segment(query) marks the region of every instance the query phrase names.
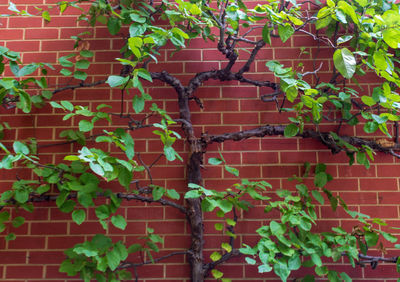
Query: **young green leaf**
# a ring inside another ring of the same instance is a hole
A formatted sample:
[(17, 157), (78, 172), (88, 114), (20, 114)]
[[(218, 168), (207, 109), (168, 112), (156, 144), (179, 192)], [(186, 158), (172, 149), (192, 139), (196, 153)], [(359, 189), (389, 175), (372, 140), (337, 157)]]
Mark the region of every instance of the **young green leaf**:
[(84, 222), (86, 217), (86, 213), (85, 210), (81, 209), (77, 210), (74, 210), (72, 214), (72, 218), (75, 223), (79, 225), (83, 223)]
[(352, 52), (346, 48), (341, 48), (343, 49), (337, 49), (334, 53), (333, 58), (335, 67), (343, 76), (344, 77), (348, 79), (352, 78), (355, 72), (356, 68), (356, 61), (354, 56)]
[(286, 126), (284, 130), (284, 136), (288, 138), (291, 137), (293, 137), (297, 135), (299, 131), (299, 127), (295, 124), (290, 124)]
[(294, 30), (292, 26), (288, 23), (284, 24), (286, 25), (279, 25), (278, 28), (278, 33), (283, 43), (284, 43), (294, 34)]
[(124, 217), (120, 215), (116, 215), (111, 217), (111, 223), (117, 228), (122, 230), (126, 230), (125, 229), (127, 225), (126, 221)]
[(13, 227), (17, 228), (21, 226), (25, 221), (25, 218), (20, 216), (16, 217), (12, 220), (12, 223)]
[(126, 83), (129, 80), (129, 76), (125, 77), (118, 76), (114, 75), (110, 75), (112, 76), (109, 76), (106, 82), (107, 83), (111, 86), (109, 87), (116, 87)]

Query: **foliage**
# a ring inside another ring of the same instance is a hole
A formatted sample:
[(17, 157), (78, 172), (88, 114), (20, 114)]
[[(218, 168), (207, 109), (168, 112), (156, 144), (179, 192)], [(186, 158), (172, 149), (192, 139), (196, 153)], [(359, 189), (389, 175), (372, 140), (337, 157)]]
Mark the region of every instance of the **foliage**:
[[(194, 93), (200, 85), (208, 79), (235, 80), (258, 87), (271, 87), (275, 92), (261, 99), (277, 102), (280, 111), (293, 112), (288, 125), (281, 131), (275, 128), (273, 132), (288, 137), (316, 138), (334, 152), (346, 151), (350, 165), (356, 162), (368, 168), (375, 152), (382, 151), (398, 157), (394, 150), (396, 146), (382, 146), (376, 142), (343, 136), (336, 132), (320, 132), (319, 125), (325, 120), (333, 120), (326, 112), (334, 111), (339, 118), (333, 121), (354, 126), (363, 121), (365, 134), (379, 130), (391, 138), (390, 124), (400, 121), (398, 113), (400, 98), (396, 90), (400, 83), (398, 63), (400, 32), (399, 4), (384, 0), (327, 1), (326, 5), (319, 5), (313, 16), (308, 16), (301, 2), (272, 0), (252, 7), (241, 1), (162, 1), (157, 3), (131, 0), (110, 1), (100, 0), (60, 1), (53, 8), (63, 13), (68, 9), (79, 9), (83, 11), (78, 19), (92, 26), (106, 25), (111, 36), (121, 37), (122, 27), (128, 27), (127, 39), (120, 52), (121, 74), (109, 76), (107, 80), (92, 84), (85, 82), (93, 53), (86, 47), (59, 58), (60, 75), (78, 80), (79, 84), (53, 90), (48, 86), (47, 69), (55, 70), (49, 63), (33, 63), (23, 66), (19, 54), (0, 46), (0, 74), (9, 66), (13, 76), (0, 78), (0, 99), (6, 107), (16, 107), (26, 113), (47, 103), (64, 114), (63, 121), (79, 117), (78, 127), (62, 131), (59, 136), (80, 144), (79, 150), (64, 157), (65, 163), (42, 164), (37, 156), (35, 140), (15, 140), (10, 148), (0, 143), (4, 156), (0, 163), (0, 169), (11, 169), (18, 164), (33, 170), (35, 180), (19, 179), (13, 183), (12, 188), (1, 195), (0, 231), (4, 232), (8, 221), (15, 229), (24, 224), (24, 217), (10, 215), (6, 207), (21, 208), (33, 213), (35, 201), (53, 200), (62, 212), (71, 214), (72, 220), (79, 225), (87, 219), (86, 209), (94, 206), (96, 218), (106, 231), (110, 224), (123, 231), (127, 225), (126, 219), (117, 213), (122, 201), (132, 199), (172, 206), (184, 212), (192, 224), (193, 240), (200, 240), (199, 249), (189, 249), (192, 257), (202, 252), (202, 233), (193, 229), (196, 221), (202, 222), (201, 214), (190, 214), (188, 209), (199, 206), (203, 212), (215, 212), (221, 220), (214, 228), (227, 236), (227, 242), (221, 243), (221, 249), (212, 253), (210, 264), (200, 260), (202, 273), (192, 273), (192, 280), (199, 281), (210, 273), (217, 279), (229, 281), (216, 267), (239, 253), (233, 246), (238, 211), (252, 209), (249, 199), (263, 202), (266, 214), (276, 209), (281, 216), (256, 230), (260, 238), (255, 246), (244, 245), (239, 250), (250, 264), (258, 264), (259, 273), (272, 271), (284, 281), (299, 267), (314, 267), (315, 274), (333, 281), (352, 281), (348, 275), (329, 269), (325, 262), (326, 258), (336, 261), (346, 255), (353, 267), (369, 248), (378, 245), (380, 236), (394, 244), (397, 238), (374, 227), (385, 222), (348, 209), (344, 201), (325, 187), (331, 179), (324, 164), (318, 164), (313, 171), (315, 187), (309, 188), (304, 183), (311, 171), (309, 163), (305, 165), (305, 174), (291, 179), (298, 182), (295, 191), (276, 190), (277, 200), (272, 200), (266, 192), (273, 187), (267, 182), (242, 179), (224, 192), (202, 186), (200, 173), (201, 161), (208, 144), (222, 140), (239, 140), (269, 134), (238, 132), (212, 138), (195, 137), (188, 106), (189, 98), (201, 104)], [(83, 280), (118, 281), (131, 278), (131, 273), (124, 268), (141, 266), (126, 262), (129, 253), (144, 252), (155, 262), (151, 252), (158, 252), (162, 238), (148, 228), (143, 245), (135, 244), (127, 248), (122, 241), (113, 243), (111, 239), (100, 234), (66, 251), (67, 259), (60, 265), (60, 271), (72, 276), (79, 275)], [(326, 45), (333, 50), (334, 71), (330, 80), (320, 82), (317, 67), (311, 72), (301, 72), (276, 61), (267, 61), (266, 66), (279, 82), (257, 81), (244, 77), (259, 50), (277, 38), (285, 43), (294, 33), (303, 33)], [(141, 160), (130, 132), (147, 127), (154, 127), (153, 133), (161, 140), (164, 155), (168, 161), (183, 160), (174, 147), (175, 141), (182, 138), (172, 127), (181, 124), (190, 149), (188, 190), (184, 195), (189, 208), (179, 205), (180, 194), (174, 190), (151, 184), (145, 187), (136, 184), (135, 173), (146, 170), (151, 180), (151, 168)], [(166, 72), (155, 73), (148, 70), (149, 63), (157, 63), (160, 49), (171, 43), (178, 52), (186, 47), (192, 39), (200, 37), (217, 44), (217, 48), (228, 59), (225, 68), (196, 74), (187, 86)], [(101, 119), (112, 123), (111, 105), (101, 104), (95, 110), (66, 100), (52, 101), (53, 95), (64, 90), (95, 86), (104, 82), (123, 93), (138, 90), (132, 99), (133, 114), (118, 114), (128, 120), (127, 127), (104, 131), (93, 138), (90, 134)], [(323, 206), (326, 198), (334, 211), (340, 206), (362, 226), (349, 233), (340, 227), (335, 227), (329, 232), (315, 233), (312, 228), (318, 224), (317, 202)], [(144, 106), (152, 100), (142, 84), (159, 80), (171, 86), (177, 92), (180, 118), (174, 119), (154, 103), (146, 113)], [(357, 84), (357, 78), (373, 71), (383, 81), (370, 95), (361, 93), (345, 84), (350, 79)], [(251, 46), (252, 50), (244, 66), (236, 72), (231, 71), (242, 46)], [(228, 165), (220, 153), (220, 158), (209, 158), (209, 165), (224, 165), (225, 171), (239, 178), (239, 170)], [(123, 154), (113, 154), (86, 143), (90, 137), (96, 143), (110, 143)], [(124, 189), (124, 194), (102, 188), (104, 182), (117, 181)], [(30, 16), (12, 3), (9, 8), (13, 15)], [(47, 22), (52, 20), (48, 10), (37, 10)], [(108, 202), (96, 206), (95, 200), (101, 197), (109, 198)], [(85, 33), (73, 37), (78, 48)], [(317, 83), (310, 84), (307, 75), (315, 75)], [(147, 113), (145, 120), (136, 120), (136, 114)], [(84, 11), (79, 5), (90, 2), (90, 9)], [(159, 122), (145, 123), (150, 116), (156, 117)], [(307, 31), (306, 27), (318, 30), (321, 36)], [(28, 89), (39, 89), (38, 95), (30, 95)], [(16, 236), (10, 232), (5, 239), (12, 240)], [(0, 126), (1, 136), (7, 128), (5, 124)], [(261, 39), (247, 39), (250, 34)], [(156, 24), (161, 19), (166, 25)], [(304, 281), (315, 279), (307, 276)]]

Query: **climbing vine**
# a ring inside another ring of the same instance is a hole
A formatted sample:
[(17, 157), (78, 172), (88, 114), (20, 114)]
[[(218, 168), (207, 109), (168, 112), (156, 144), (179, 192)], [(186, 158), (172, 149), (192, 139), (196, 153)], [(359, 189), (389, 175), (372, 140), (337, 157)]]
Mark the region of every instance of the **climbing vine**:
[[(77, 83), (59, 87), (49, 85), (47, 73), (56, 69), (47, 62), (23, 64), (18, 53), (0, 45), (0, 100), (6, 109), (18, 108), (25, 114), (48, 103), (55, 111), (63, 113), (63, 121), (78, 118), (78, 127), (62, 131), (60, 135), (68, 143), (78, 143), (77, 151), (65, 155), (61, 163), (43, 163), (38, 156), (38, 150), (43, 146), (34, 139), (14, 141), (10, 147), (0, 143), (3, 155), (0, 168), (8, 171), (20, 165), (32, 170), (34, 177), (30, 179), (17, 178), (10, 189), (0, 195), (0, 232), (7, 233), (5, 240), (13, 240), (16, 236), (11, 230), (24, 225), (25, 218), (9, 209), (34, 211), (36, 202), (52, 201), (78, 225), (88, 219), (87, 208), (94, 208), (96, 218), (104, 230), (114, 227), (123, 230), (127, 228), (127, 220), (117, 212), (123, 201), (133, 200), (170, 206), (180, 211), (191, 229), (191, 245), (187, 250), (168, 254), (162, 257), (155, 256), (164, 238), (148, 227), (141, 243), (128, 246), (122, 241), (114, 242), (101, 233), (65, 251), (66, 258), (58, 269), (70, 276), (79, 276), (85, 281), (117, 281), (138, 278), (137, 268), (176, 255), (187, 255), (190, 264), (192, 281), (202, 281), (210, 275), (222, 281), (229, 281), (229, 273), (220, 272), (219, 265), (236, 256), (244, 255), (247, 264), (257, 264), (259, 273), (272, 272), (286, 282), (292, 271), (311, 266), (316, 274), (305, 276), (302, 281), (314, 281), (314, 276), (325, 277), (332, 281), (352, 281), (348, 274), (330, 269), (325, 260), (337, 261), (345, 255), (353, 267), (369, 263), (374, 268), (383, 261), (399, 264), (398, 259), (368, 256), (368, 249), (380, 245), (384, 239), (394, 244), (398, 238), (378, 228), (387, 224), (383, 221), (349, 209), (344, 200), (325, 187), (333, 179), (322, 162), (313, 167), (306, 162), (302, 175), (295, 175), (291, 180), (297, 183), (294, 190), (275, 189), (267, 181), (254, 181), (240, 178), (240, 170), (229, 165), (221, 151), (219, 158), (206, 156), (208, 146), (214, 143), (282, 135), (288, 138), (312, 138), (322, 143), (335, 154), (344, 151), (349, 158), (349, 166), (356, 162), (368, 168), (376, 153), (386, 153), (399, 158), (398, 129), (400, 97), (396, 91), (400, 83), (398, 61), (400, 37), (400, 12), (398, 4), (384, 0), (328, 0), (324, 5), (317, 1), (275, 0), (251, 5), (240, 0), (188, 1), (79, 0), (59, 2), (48, 10), (36, 9), (46, 22), (50, 22), (52, 9), (62, 14), (71, 8), (82, 12), (76, 19), (92, 26), (106, 26), (110, 35), (124, 41), (117, 60), (121, 66), (119, 74), (109, 75), (106, 80), (86, 82), (93, 55), (84, 39), (86, 33), (76, 34), (74, 50), (58, 59), (59, 74)], [(263, 102), (276, 104), (277, 112), (292, 112), (286, 125), (264, 125), (256, 128), (216, 135), (209, 133), (196, 134), (191, 119), (190, 103), (203, 108), (201, 97), (195, 93), (207, 80), (235, 81), (270, 91), (260, 97)], [(155, 72), (149, 70), (149, 65), (157, 63), (162, 48), (171, 43), (178, 53), (194, 38), (202, 38), (226, 57), (222, 68), (197, 73), (185, 84), (167, 71)], [(291, 67), (270, 59), (265, 66), (275, 77), (274, 81), (254, 79), (247, 75), (259, 52), (276, 40), (285, 43), (292, 35), (301, 33), (314, 39), (317, 51), (313, 69), (305, 71), (303, 67)], [(93, 87), (105, 85), (121, 91), (121, 106), (131, 93), (132, 106), (130, 111), (111, 112), (109, 104), (101, 104), (94, 109), (63, 98), (63, 91)], [(262, 202), (266, 214), (276, 210), (280, 216), (254, 231), (260, 236), (255, 245), (244, 244), (235, 249), (237, 214), (252, 208), (251, 200)], [(152, 168), (163, 156), (170, 162), (187, 160), (187, 190), (184, 194), (152, 183)], [(360, 223), (350, 233), (338, 226), (327, 232), (317, 233), (312, 230), (318, 223), (317, 204), (324, 205), (326, 200), (333, 210), (341, 208)], [(163, 152), (152, 164), (143, 161), (131, 133), (149, 127), (162, 144)], [(160, 81), (174, 89), (180, 118), (174, 118), (164, 109), (153, 103), (145, 85)], [(223, 191), (204, 186), (200, 172), (206, 159), (209, 165), (220, 166), (237, 178), (237, 183)], [(220, 248), (211, 254), (209, 259), (204, 257), (203, 213), (215, 213), (219, 221), (213, 228), (227, 237)], [(353, 126), (363, 124), (364, 133), (370, 134), (381, 131), (387, 138), (378, 140), (342, 135), (342, 126)], [(373, 74), (383, 82), (370, 93), (362, 92), (350, 85), (358, 85), (357, 78)], [(329, 79), (319, 75), (323, 64), (318, 62), (318, 54), (331, 49), (334, 67)], [(123, 127), (91, 134), (104, 121), (112, 125), (115, 116), (127, 121)], [(33, 16), (10, 3), (10, 14), (1, 17)], [(175, 142), (184, 139), (189, 147), (185, 158), (176, 151)], [(138, 263), (127, 262), (128, 254), (145, 253), (148, 260)], [(325, 121), (334, 122), (337, 130), (328, 132), (320, 131), (320, 125)], [(101, 143), (109, 143), (122, 154), (114, 154), (102, 149)], [(117, 191), (106, 188), (110, 181), (118, 182), (121, 188)], [(143, 182), (136, 176), (138, 172), (147, 172), (149, 182)], [(3, 122), (0, 126), (1, 138), (10, 126)], [(267, 196), (270, 189), (275, 191), (277, 198)], [(250, 48), (250, 52), (243, 56), (239, 51)], [(308, 178), (314, 178), (311, 185), (304, 184)], [(237, 68), (239, 58), (246, 62)], [(108, 199), (98, 204), (100, 198)], [(178, 133), (177, 124), (183, 129)]]

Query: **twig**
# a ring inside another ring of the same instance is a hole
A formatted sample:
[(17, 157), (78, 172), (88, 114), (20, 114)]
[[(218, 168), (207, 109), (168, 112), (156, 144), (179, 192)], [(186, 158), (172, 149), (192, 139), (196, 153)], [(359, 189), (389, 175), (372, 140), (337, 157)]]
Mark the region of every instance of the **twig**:
[(82, 83), (75, 85), (71, 85), (56, 89), (52, 91), (52, 94), (54, 94), (67, 90), (73, 90), (79, 88), (89, 87), (93, 87), (98, 85), (103, 84), (107, 81), (105, 80), (101, 80), (93, 83)]
[(161, 257), (151, 260), (145, 261), (141, 263), (137, 263), (123, 262), (119, 267), (118, 265), (118, 269), (124, 269), (134, 267), (138, 267), (149, 264), (158, 262), (160, 261), (176, 255), (186, 254), (189, 252), (187, 251), (176, 251), (178, 252), (173, 252)]
[(129, 200), (127, 201), (134, 200), (138, 200), (143, 202), (154, 203), (160, 203), (161, 205), (170, 206), (176, 208), (182, 212), (182, 213), (186, 214), (187, 211), (185, 207), (174, 202), (167, 200), (163, 199), (155, 200), (152, 198), (134, 194), (117, 193), (117, 197), (119, 198)]

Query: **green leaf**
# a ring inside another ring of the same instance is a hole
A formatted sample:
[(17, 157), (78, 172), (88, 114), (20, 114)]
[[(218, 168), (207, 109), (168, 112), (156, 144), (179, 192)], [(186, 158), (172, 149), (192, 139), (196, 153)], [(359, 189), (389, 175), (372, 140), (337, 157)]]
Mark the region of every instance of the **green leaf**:
[(145, 99), (141, 96), (135, 95), (132, 101), (132, 105), (135, 112), (138, 113), (142, 112), (144, 108), (145, 104)]
[(219, 260), (222, 256), (220, 253), (215, 251), (216, 252), (213, 252), (210, 256), (211, 260), (215, 262), (215, 261)]
[(167, 189), (167, 196), (172, 199), (179, 200), (180, 198), (180, 194), (174, 189)]
[(185, 199), (192, 198), (199, 198), (201, 196), (201, 192), (198, 190), (193, 190), (186, 192), (186, 193), (184, 197)]
[(232, 246), (228, 243), (225, 242), (221, 244), (221, 248), (227, 251), (228, 253), (232, 251)]
[(290, 87), (289, 87), (285, 90), (287, 99), (291, 102), (295, 102), (294, 101), (298, 95), (298, 91), (297, 87), (293, 86), (292, 86)]
[(23, 154), (25, 155), (29, 154), (29, 148), (24, 144), (19, 141), (15, 141), (13, 144), (13, 148), (15, 153), (19, 154)]
[(209, 164), (212, 165), (220, 165), (223, 161), (221, 159), (217, 158), (209, 158), (208, 161)]
[(152, 192), (153, 200), (157, 201), (161, 199), (161, 198), (164, 194), (165, 193), (165, 189), (162, 187), (157, 186), (153, 188)]
[(131, 13), (130, 16), (131, 20), (135, 22), (141, 23), (142, 24), (146, 22), (146, 18), (140, 16), (139, 14), (135, 13)]
[(24, 91), (20, 91), (19, 94), (20, 101), (17, 103), (17, 107), (23, 110), (24, 113), (29, 113), (31, 110), (32, 103), (30, 95), (28, 94)]
[(42, 17), (42, 18), (49, 22), (51, 21), (51, 18), (49, 13), (46, 9), (44, 12), (43, 10)]
[(273, 269), (272, 268), (271, 266), (267, 264), (263, 264), (263, 265), (258, 266), (258, 272), (261, 273), (269, 272)]
[(85, 57), (87, 58), (95, 56), (94, 55), (94, 53), (88, 50), (83, 50), (81, 51), (80, 52), (80, 56)]
[(371, 247), (376, 245), (379, 239), (379, 235), (377, 233), (368, 231), (366, 232), (365, 233), (365, 239), (368, 246)]
[(0, 79), (0, 86), (4, 87), (6, 89), (10, 89), (14, 87), (14, 82), (15, 80), (7, 78), (3, 79)]
[(164, 146), (164, 154), (166, 157), (168, 161), (174, 161), (176, 158), (176, 152), (174, 148), (170, 146)]
[(59, 207), (60, 211), (65, 212), (63, 213), (68, 213), (72, 212), (76, 204), (76, 202), (72, 200), (68, 200), (66, 201)]
[(68, 101), (61, 101), (61, 105), (66, 109), (69, 111), (73, 111), (74, 109), (74, 107), (72, 103)]
[(353, 37), (353, 35), (346, 35), (339, 37), (337, 40), (337, 44), (339, 45), (348, 41), (352, 39)]
[(376, 104), (375, 100), (372, 97), (368, 96), (362, 96), (361, 99), (364, 104), (368, 106), (372, 106)]
[(368, 121), (364, 126), (364, 131), (367, 133), (372, 133), (376, 132), (376, 129), (377, 131), (379, 125), (378, 124), (377, 122), (373, 121)]
[(227, 224), (231, 226), (235, 226), (236, 225), (236, 221), (230, 218), (226, 218), (226, 220), (225, 220)]
[(285, 25), (279, 25), (278, 28), (278, 32), (281, 39), (284, 44), (294, 33), (294, 29), (293, 28), (290, 24), (286, 23)]
[(224, 227), (225, 226), (221, 223), (216, 223), (214, 226), (215, 230), (220, 231), (222, 231)]
[(79, 71), (75, 71), (74, 74), (74, 78), (80, 80), (85, 80), (87, 78), (87, 74), (85, 72)]
[(316, 29), (318, 30), (323, 28), (329, 25), (332, 20), (331, 13), (331, 9), (328, 7), (324, 7), (319, 10), (317, 15), (318, 19), (316, 22)]
[(61, 57), (60, 56), (59, 61), (61, 65), (61, 66), (66, 67), (73, 67), (74, 65), (71, 61), (67, 60), (73, 56), (71, 55), (73, 55), (75, 54), (70, 54), (70, 55)]
[(93, 129), (94, 126), (93, 123), (87, 120), (81, 120), (79, 123), (79, 130), (83, 132), (87, 132)]
[(233, 207), (232, 201), (231, 203), (229, 200), (225, 199), (222, 200), (218, 201), (219, 205), (218, 206), (223, 212), (227, 213), (231, 211)]
[(301, 260), (299, 255), (294, 255), (290, 257), (288, 261), (288, 266), (290, 270), (298, 270), (301, 266)]
[(2, 211), (4, 212), (0, 212), (0, 223), (2, 223), (8, 220), (9, 220), (10, 215), (8, 211)]
[(318, 190), (314, 190), (311, 192), (314, 198), (322, 205), (324, 205), (324, 199), (320, 192)]
[(396, 239), (398, 238), (389, 233), (382, 231), (378, 230), (379, 233), (388, 241), (392, 243), (398, 242), (396, 241), (399, 239)]
[(268, 44), (271, 44), (271, 40), (270, 29), (268, 26), (268, 22), (267, 24), (265, 24), (262, 30), (262, 37), (264, 42)]
[(274, 270), (275, 274), (279, 276), (280, 277), (282, 281), (286, 282), (288, 277), (290, 273), (290, 271), (287, 266), (286, 263), (280, 262), (282, 261), (276, 261), (278, 262), (274, 264)]
[(344, 282), (352, 282), (352, 280), (345, 272), (341, 272), (343, 273), (340, 273), (340, 277), (342, 278)]
[(381, 116), (383, 115), (380, 116), (373, 114), (371, 116), (375, 122), (376, 121), (379, 124), (384, 124), (388, 119), (388, 117), (386, 116)]
[(321, 171), (315, 175), (314, 181), (314, 185), (317, 187), (322, 188), (326, 185), (328, 181), (328, 177), (326, 173)]
[(299, 127), (297, 125), (293, 124), (290, 124), (286, 126), (284, 130), (284, 136), (288, 138), (291, 137), (293, 137), (297, 135), (299, 131)]
[(137, 252), (142, 250), (142, 246), (139, 244), (132, 244), (132, 245), (128, 247), (128, 253), (132, 253)]
[(104, 219), (108, 218), (110, 214), (109, 207), (106, 205), (102, 205), (98, 206), (95, 210), (95, 212), (96, 216), (100, 219)]
[(239, 171), (237, 169), (226, 165), (225, 168), (226, 171), (233, 175), (237, 177), (239, 176)]
[(271, 233), (275, 235), (282, 235), (285, 231), (285, 227), (277, 222), (273, 220), (272, 220), (269, 225), (271, 230)]
[(382, 33), (383, 37), (383, 39), (391, 48), (395, 49), (399, 48), (400, 44), (399, 46), (400, 30), (397, 28), (387, 28), (389, 29), (385, 29)]
[(111, 217), (111, 223), (117, 228), (122, 229), (120, 230), (125, 230), (125, 229), (127, 225), (126, 221), (124, 217), (120, 215), (116, 215)]
[(224, 274), (220, 271), (216, 269), (212, 269), (211, 272), (214, 278), (216, 279), (220, 279), (223, 275)]
[(90, 65), (90, 62), (88, 60), (84, 59), (77, 61), (75, 65), (77, 67), (75, 68), (82, 69), (88, 69)]
[(106, 82), (107, 83), (111, 86), (109, 87), (116, 87), (126, 83), (129, 79), (129, 76), (125, 77), (113, 75), (109, 76)]
[(18, 71), (17, 77), (20, 77), (25, 76), (31, 74), (35, 71), (37, 70), (38, 66), (37, 64), (30, 64), (23, 67), (23, 68)]
[(108, 18), (107, 26), (109, 31), (111, 35), (115, 35), (120, 31), (121, 25), (121, 21), (119, 19), (111, 17)]
[(319, 267), (323, 266), (322, 265), (322, 262), (320, 256), (316, 253), (312, 253), (311, 255), (311, 259), (314, 264)]
[(9, 233), (5, 238), (6, 241), (11, 241), (16, 239), (16, 235), (13, 233)]
[(333, 57), (335, 67), (345, 78), (349, 79), (354, 75), (356, 68), (356, 61), (354, 56), (351, 51), (346, 48), (341, 48), (343, 49), (337, 49), (334, 54)]
[(256, 264), (256, 260), (252, 259), (254, 258), (246, 257), (245, 260), (248, 264), (252, 265)]
[(15, 217), (12, 221), (12, 223), (13, 227), (17, 228), (21, 226), (23, 223), (24, 225), (25, 219), (26, 218), (19, 216), (17, 217)]
[(77, 210), (74, 210), (72, 213), (72, 218), (75, 223), (79, 225), (83, 223), (84, 222), (86, 217), (86, 213), (85, 210), (81, 209)]
[[(19, 76), (18, 75), (20, 69), (17, 63), (13, 61), (10, 61), (9, 65), (12, 72), (15, 76)], [(3, 67), (1, 68), (4, 68), (4, 64)]]
[(50, 104), (53, 108), (57, 108), (65, 110), (64, 107), (57, 103), (58, 102), (51, 101)]
[(111, 251), (106, 253), (107, 263), (110, 269), (113, 271), (119, 266), (120, 262), (120, 258), (118, 254), (115, 250), (113, 250)]
[(148, 81), (152, 82), (152, 79), (151, 74), (145, 69), (142, 68), (138, 69), (138, 76)]

